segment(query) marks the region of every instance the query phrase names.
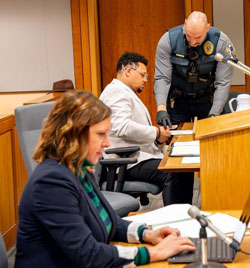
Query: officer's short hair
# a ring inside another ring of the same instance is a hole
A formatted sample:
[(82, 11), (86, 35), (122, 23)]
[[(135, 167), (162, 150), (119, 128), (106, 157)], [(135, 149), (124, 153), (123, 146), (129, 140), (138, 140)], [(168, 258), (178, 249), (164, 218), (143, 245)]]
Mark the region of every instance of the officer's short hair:
[(116, 68), (117, 72), (121, 71), (124, 66), (129, 65), (135, 64), (136, 66), (140, 62), (147, 66), (148, 62), (148, 60), (143, 56), (137, 53), (131, 52), (125, 52), (119, 59), (117, 63), (117, 67)]

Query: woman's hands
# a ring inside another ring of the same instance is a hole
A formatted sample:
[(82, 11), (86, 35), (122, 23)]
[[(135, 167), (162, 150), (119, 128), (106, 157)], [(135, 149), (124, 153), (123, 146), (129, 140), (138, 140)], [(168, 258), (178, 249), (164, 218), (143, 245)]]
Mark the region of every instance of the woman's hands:
[(155, 245), (157, 244), (161, 241), (166, 237), (171, 234), (175, 235), (176, 236), (180, 236), (180, 231), (177, 229), (176, 229), (169, 227), (166, 226), (156, 230), (147, 230), (144, 239), (144, 241), (153, 244), (151, 245)]
[(192, 241), (185, 237), (180, 237), (180, 232), (176, 229), (175, 229), (168, 227), (163, 227), (163, 228), (156, 230), (148, 230), (145, 235), (144, 240), (145, 242), (149, 242), (155, 246), (148, 248), (150, 256), (150, 262), (160, 261), (165, 260), (169, 257), (177, 254), (182, 251), (194, 251), (195, 247)]

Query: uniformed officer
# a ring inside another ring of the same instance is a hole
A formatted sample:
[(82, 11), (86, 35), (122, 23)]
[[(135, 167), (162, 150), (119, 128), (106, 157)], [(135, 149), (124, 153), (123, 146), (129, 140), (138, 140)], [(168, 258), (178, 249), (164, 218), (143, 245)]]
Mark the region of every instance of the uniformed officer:
[(232, 75), (232, 67), (221, 62), (216, 62), (213, 56), (217, 53), (221, 53), (224, 57), (235, 56), (235, 50), (229, 38), (221, 31), (214, 27), (210, 27), (205, 14), (201, 12), (195, 11), (185, 20), (185, 24), (172, 28), (162, 36), (158, 44), (156, 54), (156, 61), (154, 81), (154, 91), (157, 108), (157, 123), (164, 126), (184, 122), (190, 122), (196, 116), (200, 119), (210, 116), (215, 116), (221, 113), (228, 97)]

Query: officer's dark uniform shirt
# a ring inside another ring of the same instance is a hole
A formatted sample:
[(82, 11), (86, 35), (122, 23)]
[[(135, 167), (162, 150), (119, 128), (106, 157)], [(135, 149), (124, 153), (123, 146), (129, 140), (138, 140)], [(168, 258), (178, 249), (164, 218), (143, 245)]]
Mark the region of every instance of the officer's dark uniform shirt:
[(198, 100), (200, 97), (213, 94), (213, 102), (209, 114), (219, 115), (220, 114), (227, 100), (228, 96), (233, 72), (232, 67), (221, 62), (217, 63), (214, 59), (214, 54), (220, 53), (224, 56), (230, 56), (236, 53), (229, 38), (224, 33), (213, 27), (211, 27), (205, 39), (201, 45), (197, 47), (190, 47), (185, 37), (184, 26), (180, 25), (171, 29), (162, 36), (158, 44), (156, 54), (156, 59), (154, 92), (157, 106), (162, 104), (166, 105), (167, 99), (173, 101), (174, 98), (193, 98)]

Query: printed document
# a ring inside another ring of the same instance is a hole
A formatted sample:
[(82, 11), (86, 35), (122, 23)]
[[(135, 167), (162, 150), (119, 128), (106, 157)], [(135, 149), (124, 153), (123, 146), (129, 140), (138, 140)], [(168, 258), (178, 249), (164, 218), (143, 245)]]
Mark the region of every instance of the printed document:
[[(190, 217), (187, 212), (191, 205), (189, 204), (175, 204), (167, 206), (146, 213), (140, 214), (134, 216), (130, 216), (123, 218), (127, 220), (142, 223), (149, 225), (154, 229), (158, 229), (164, 226), (168, 226), (179, 229), (182, 236), (195, 237), (199, 238), (200, 225), (198, 221)], [(224, 233), (229, 233), (234, 232), (239, 219), (226, 214), (218, 213), (213, 214), (206, 212), (201, 211), (201, 214), (207, 216), (212, 223), (219, 229)], [(213, 232), (207, 228), (207, 233), (208, 237), (215, 236)]]
[(200, 146), (199, 141), (191, 141), (187, 142), (176, 142), (171, 145), (171, 147), (170, 156), (174, 156), (181, 157), (188, 156), (192, 157), (193, 156), (195, 157), (200, 156)]

